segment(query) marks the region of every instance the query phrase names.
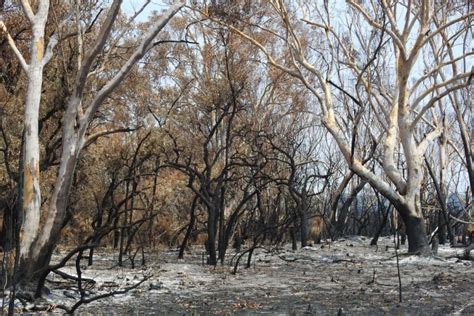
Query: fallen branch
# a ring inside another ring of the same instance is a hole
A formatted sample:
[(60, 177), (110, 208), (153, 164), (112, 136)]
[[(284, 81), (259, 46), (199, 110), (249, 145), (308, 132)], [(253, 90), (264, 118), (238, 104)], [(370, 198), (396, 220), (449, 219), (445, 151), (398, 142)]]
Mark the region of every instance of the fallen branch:
[(447, 257), (447, 259), (454, 258), (460, 259), (461, 260), (465, 260), (474, 261), (474, 256), (471, 256), (471, 253), (474, 249), (474, 244), (472, 244), (464, 250), (462, 254), (458, 254)]
[(143, 276), (145, 277), (137, 283), (131, 286), (127, 287), (123, 289), (97, 295), (90, 298), (82, 298), (77, 302), (69, 308), (67, 306), (63, 305), (57, 305), (56, 307), (60, 309), (62, 309), (68, 314), (73, 314), (81, 305), (90, 303), (96, 301), (100, 299), (106, 298), (111, 296), (116, 295), (124, 294), (136, 288), (149, 279), (153, 276), (151, 275), (147, 276)]
[[(295, 262), (299, 260), (305, 261), (318, 262), (323, 261), (319, 259), (318, 258), (314, 258), (307, 256), (301, 256), (299, 257), (293, 256), (289, 258), (287, 258), (283, 255), (280, 255), (277, 257), (286, 262)], [(355, 263), (358, 261), (351, 259), (339, 259), (335, 258), (337, 259), (330, 259), (331, 261), (327, 263), (335, 263), (346, 262)]]
[(356, 263), (356, 261), (352, 259), (335, 259), (331, 262), (333, 263), (348, 262), (352, 263)]
[[(62, 277), (62, 278), (72, 280), (77, 282), (79, 279), (79, 278), (73, 275), (68, 274), (59, 270), (53, 270), (52, 272)], [(96, 282), (95, 280), (87, 278), (81, 278), (81, 280), (86, 282), (88, 283), (95, 284)], [(52, 282), (49, 280), (48, 280), (48, 281)]]

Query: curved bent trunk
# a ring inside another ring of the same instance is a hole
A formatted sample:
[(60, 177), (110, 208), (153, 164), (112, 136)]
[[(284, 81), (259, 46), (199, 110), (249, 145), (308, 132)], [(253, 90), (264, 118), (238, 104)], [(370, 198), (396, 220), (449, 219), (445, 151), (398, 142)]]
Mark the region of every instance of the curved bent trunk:
[[(194, 229), (196, 220), (195, 207), (196, 202), (193, 202), (193, 206), (191, 212), (190, 218), (190, 222), (188, 225), (185, 235), (181, 244), (178, 256), (178, 259), (183, 259), (184, 257), (184, 251), (185, 251), (193, 229)], [(198, 200), (195, 197), (194, 201)]]

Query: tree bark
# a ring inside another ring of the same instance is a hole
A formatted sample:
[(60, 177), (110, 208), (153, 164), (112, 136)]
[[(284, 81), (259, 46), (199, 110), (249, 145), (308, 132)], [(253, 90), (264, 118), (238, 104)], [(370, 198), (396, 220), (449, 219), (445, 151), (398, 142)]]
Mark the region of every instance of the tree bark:
[(448, 223), (445, 220), (444, 215), (442, 210), (438, 210), (437, 212), (438, 226), (438, 232), (437, 232), (439, 244), (443, 245), (444, 244), (447, 242), (447, 227)]
[(426, 229), (425, 222), (422, 216), (414, 215), (414, 210), (410, 210), (408, 206), (398, 206), (397, 208), (402, 218), (405, 225), (406, 233), (408, 240), (408, 252), (412, 254), (418, 254), (424, 256), (432, 254), (431, 251), (426, 233)]
[[(383, 230), (387, 223), (389, 215), (391, 211), (391, 206), (390, 204), (387, 208), (385, 213), (384, 214), (382, 210), (383, 216), (382, 221), (380, 225), (374, 235), (370, 243), (371, 246), (373, 246), (377, 245), (378, 240)], [(379, 201), (378, 206), (379, 208), (383, 208), (383, 206)]]
[(181, 244), (180, 249), (178, 256), (178, 259), (183, 259), (185, 250), (189, 239), (194, 228), (196, 220), (196, 215), (195, 211), (197, 206), (198, 198), (196, 195), (192, 203), (190, 215), (190, 222), (187, 228), (187, 230), (183, 240)]
[(217, 210), (208, 210), (208, 228), (207, 226), (208, 234), (208, 238), (206, 242), (207, 244), (207, 249), (209, 257), (208, 264), (211, 265), (216, 265), (217, 263), (216, 247), (217, 217)]
[(50, 200), (44, 205), (48, 205), (43, 226), (41, 220), (42, 210), (41, 205), (40, 172), (39, 115), (43, 81), (43, 69), (53, 56), (53, 51), (58, 41), (58, 33), (51, 35), (45, 49), (45, 31), (50, 1), (42, 0), (33, 8), (28, 1), (21, 1), (24, 13), (30, 22), (32, 31), (32, 39), (30, 43), (30, 59), (28, 64), (10, 36), (3, 21), (0, 21), (0, 29), (7, 34), (8, 42), (26, 73), (28, 81), (24, 117), (24, 141), (22, 150), (23, 166), (20, 170), (22, 202), (19, 206), (18, 216), (21, 227), (19, 234), (19, 252), (16, 276), (22, 284), (27, 284), (38, 278), (47, 267), (61, 231), (68, 219), (67, 204), (77, 162), (85, 141), (86, 131), (96, 112), (102, 103), (125, 78), (133, 67), (146, 53), (153, 46), (153, 42), (157, 35), (169, 21), (184, 5), (184, 1), (177, 1), (157, 20), (129, 58), (114, 77), (101, 88), (85, 111), (82, 111), (82, 102), (88, 74), (93, 63), (97, 56), (104, 47), (120, 10), (122, 0), (114, 0), (111, 6), (95, 41), (78, 71), (73, 93), (67, 104), (62, 123), (62, 150), (59, 169)]
[(22, 211), (24, 214), (20, 235), (20, 253), (21, 261), (27, 261), (33, 256), (32, 251), (32, 246), (38, 234), (40, 222), (41, 210), (41, 200), (39, 158), (40, 153), (38, 124), (39, 118), (39, 109), (41, 97), (43, 74), (44, 32), (44, 24), (46, 21), (47, 12), (43, 18), (44, 22), (33, 27), (33, 41), (31, 51), (32, 55), (28, 69), (28, 83), (24, 117), (25, 127), (23, 149), (24, 165), (21, 171), (23, 179), (23, 192)]
[(305, 247), (308, 246), (309, 224), (308, 216), (307, 215), (305, 211), (306, 210), (303, 210), (299, 212), (300, 224), (300, 231), (301, 237), (300, 235), (301, 243), (301, 247)]

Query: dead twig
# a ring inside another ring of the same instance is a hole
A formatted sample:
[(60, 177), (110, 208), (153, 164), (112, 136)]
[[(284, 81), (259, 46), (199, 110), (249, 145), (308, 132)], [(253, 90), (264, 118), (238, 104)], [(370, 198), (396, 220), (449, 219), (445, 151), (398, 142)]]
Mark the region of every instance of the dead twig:
[(398, 251), (399, 250), (395, 249), (396, 260), (397, 270), (399, 285), (399, 302), (402, 303), (402, 286), (400, 270), (399, 262)]

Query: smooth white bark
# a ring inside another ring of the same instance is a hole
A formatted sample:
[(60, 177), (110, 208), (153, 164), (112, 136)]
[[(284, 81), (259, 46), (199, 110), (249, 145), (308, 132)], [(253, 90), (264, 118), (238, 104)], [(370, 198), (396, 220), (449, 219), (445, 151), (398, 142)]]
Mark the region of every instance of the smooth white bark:
[[(154, 39), (170, 20), (184, 5), (184, 1), (176, 1), (158, 20), (153, 23), (149, 32), (140, 40), (137, 48), (118, 72), (96, 95), (84, 114), (82, 108), (82, 100), (91, 66), (98, 55), (103, 49), (110, 36), (113, 25), (119, 13), (122, 0), (114, 0), (91, 48), (87, 51), (83, 60), (79, 61), (79, 69), (77, 74), (73, 93), (67, 104), (66, 110), (62, 122), (62, 152), (60, 158), (60, 164), (52, 195), (47, 203), (47, 210), (44, 226), (40, 228), (41, 216), (41, 208), (40, 171), (39, 167), (40, 155), (39, 132), (38, 128), (41, 94), (43, 83), (43, 68), (51, 59), (54, 55), (54, 49), (59, 41), (58, 31), (51, 36), (46, 49), (44, 40), (46, 24), (48, 18), (49, 0), (39, 0), (37, 13), (34, 12), (28, 0), (22, 0), (21, 4), (25, 14), (31, 23), (32, 33), (29, 65), (25, 60), (8, 33), (4, 23), (0, 20), (0, 30), (6, 34), (9, 44), (26, 72), (28, 81), (24, 120), (25, 131), (23, 150), (24, 168), (22, 176), (23, 180), (23, 217), (20, 238), (20, 248), (21, 262), (30, 266), (22, 271), (26, 274), (42, 268), (34, 265), (48, 263), (43, 260), (49, 260), (48, 252), (55, 244), (66, 217), (68, 198), (79, 154), (84, 145), (85, 133), (97, 110), (104, 101), (125, 78), (134, 66), (147, 52), (152, 46)], [(77, 35), (82, 37), (82, 31)]]
[(45, 30), (49, 7), (49, 1), (44, 0), (39, 3), (38, 12), (34, 16), (28, 1), (22, 1), (25, 13), (32, 24), (32, 38), (30, 48), (30, 60), (27, 70), (27, 77), (28, 81), (25, 105), (24, 124), (23, 163), (23, 170), (21, 170), (23, 183), (22, 194), (23, 207), (22, 224), (20, 234), (20, 259), (27, 260), (31, 255), (32, 246), (37, 237), (39, 229), (41, 214), (41, 203), (40, 172), (39, 168), (40, 154), (38, 122), (39, 122), (39, 112), (43, 79), (43, 69), (44, 65), (43, 60), (45, 48), (44, 40)]

